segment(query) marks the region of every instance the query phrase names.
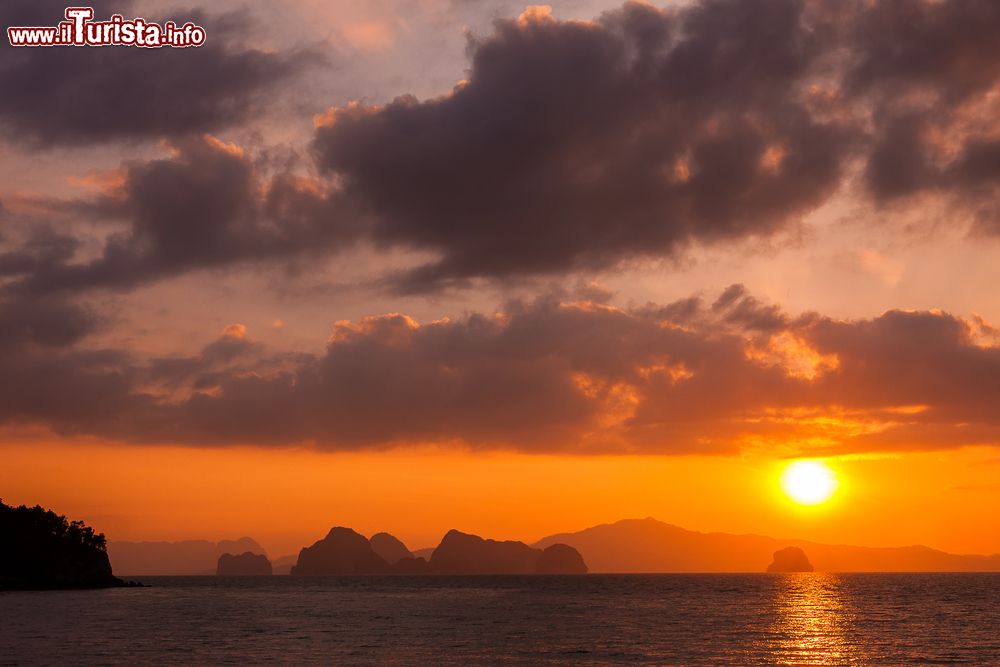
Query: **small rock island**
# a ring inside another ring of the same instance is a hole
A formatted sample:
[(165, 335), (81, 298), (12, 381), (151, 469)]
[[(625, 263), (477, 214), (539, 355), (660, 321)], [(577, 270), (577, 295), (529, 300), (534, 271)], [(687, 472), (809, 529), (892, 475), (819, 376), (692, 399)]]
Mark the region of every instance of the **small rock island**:
[(107, 588), (133, 585), (114, 576), (106, 549), (106, 537), (80, 521), (68, 521), (65, 517), (40, 507), (13, 507), (0, 503), (0, 590), (29, 590)]
[(264, 555), (247, 551), (238, 555), (224, 553), (219, 557), (217, 567), (217, 576), (269, 576), (273, 574), (272, 565), (268, 558)]
[(814, 568), (801, 548), (789, 546), (773, 553), (773, 562), (768, 566), (766, 572), (771, 573), (804, 572), (813, 572)]

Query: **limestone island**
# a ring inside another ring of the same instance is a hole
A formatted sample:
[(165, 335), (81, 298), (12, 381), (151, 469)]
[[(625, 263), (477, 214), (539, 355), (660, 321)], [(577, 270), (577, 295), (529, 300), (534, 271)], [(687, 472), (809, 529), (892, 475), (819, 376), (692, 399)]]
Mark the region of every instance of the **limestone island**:
[(325, 538), (301, 550), (296, 564), (291, 570), (291, 575), (409, 575), (584, 574), (588, 571), (580, 552), (564, 544), (554, 544), (543, 550), (515, 541), (496, 541), (452, 530), (447, 533), (428, 559), (417, 557), (398, 539), (387, 533), (378, 533), (369, 539), (349, 528), (337, 526), (331, 529)]
[(266, 556), (248, 551), (238, 555), (227, 553), (222, 554), (218, 559), (216, 576), (272, 576), (272, 564)]

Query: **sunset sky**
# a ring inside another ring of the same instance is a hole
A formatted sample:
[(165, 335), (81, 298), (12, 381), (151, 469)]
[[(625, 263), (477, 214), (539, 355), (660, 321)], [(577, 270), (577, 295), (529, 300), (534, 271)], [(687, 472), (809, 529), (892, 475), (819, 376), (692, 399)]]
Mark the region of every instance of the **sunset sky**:
[[(527, 540), (623, 518), (652, 516), (687, 528), (882, 546), (922, 543), (957, 553), (1000, 551), (1000, 178), (1000, 6), (992, 0), (709, 0), (645, 4), (574, 0), (535, 6), (504, 0), (411, 0), (183, 3), (94, 1), (96, 18), (119, 14), (205, 25), (208, 41), (197, 49), (0, 48), (0, 495), (6, 503), (41, 504), (94, 525), (112, 540), (256, 537), (272, 556), (291, 554), (341, 524), (367, 534), (387, 529), (413, 548), (433, 546), (450, 527), (491, 537)], [(841, 484), (830, 502), (801, 508), (781, 493), (782, 467), (799, 458), (825, 460)], [(2, 26), (55, 26), (66, 3), (8, 0), (0, 4)]]

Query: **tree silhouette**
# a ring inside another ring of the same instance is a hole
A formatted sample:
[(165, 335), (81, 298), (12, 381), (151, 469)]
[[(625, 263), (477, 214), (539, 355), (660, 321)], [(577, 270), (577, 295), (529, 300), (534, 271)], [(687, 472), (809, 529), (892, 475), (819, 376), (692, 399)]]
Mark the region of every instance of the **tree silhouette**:
[(113, 576), (106, 550), (106, 539), (102, 533), (98, 533), (81, 521), (69, 521), (66, 517), (38, 506), (8, 506), (0, 500), (0, 589), (25, 588), (73, 588), (102, 587), (122, 585), (122, 581)]

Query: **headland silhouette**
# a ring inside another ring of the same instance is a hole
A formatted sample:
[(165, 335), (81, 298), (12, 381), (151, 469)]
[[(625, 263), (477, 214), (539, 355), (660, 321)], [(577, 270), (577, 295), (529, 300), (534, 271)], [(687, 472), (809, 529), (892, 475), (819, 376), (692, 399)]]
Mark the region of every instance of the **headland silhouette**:
[(0, 590), (68, 589), (73, 588), (106, 588), (133, 585), (114, 576), (107, 552), (105, 536), (80, 521), (69, 521), (66, 517), (40, 507), (9, 506), (0, 501), (0, 545)]

